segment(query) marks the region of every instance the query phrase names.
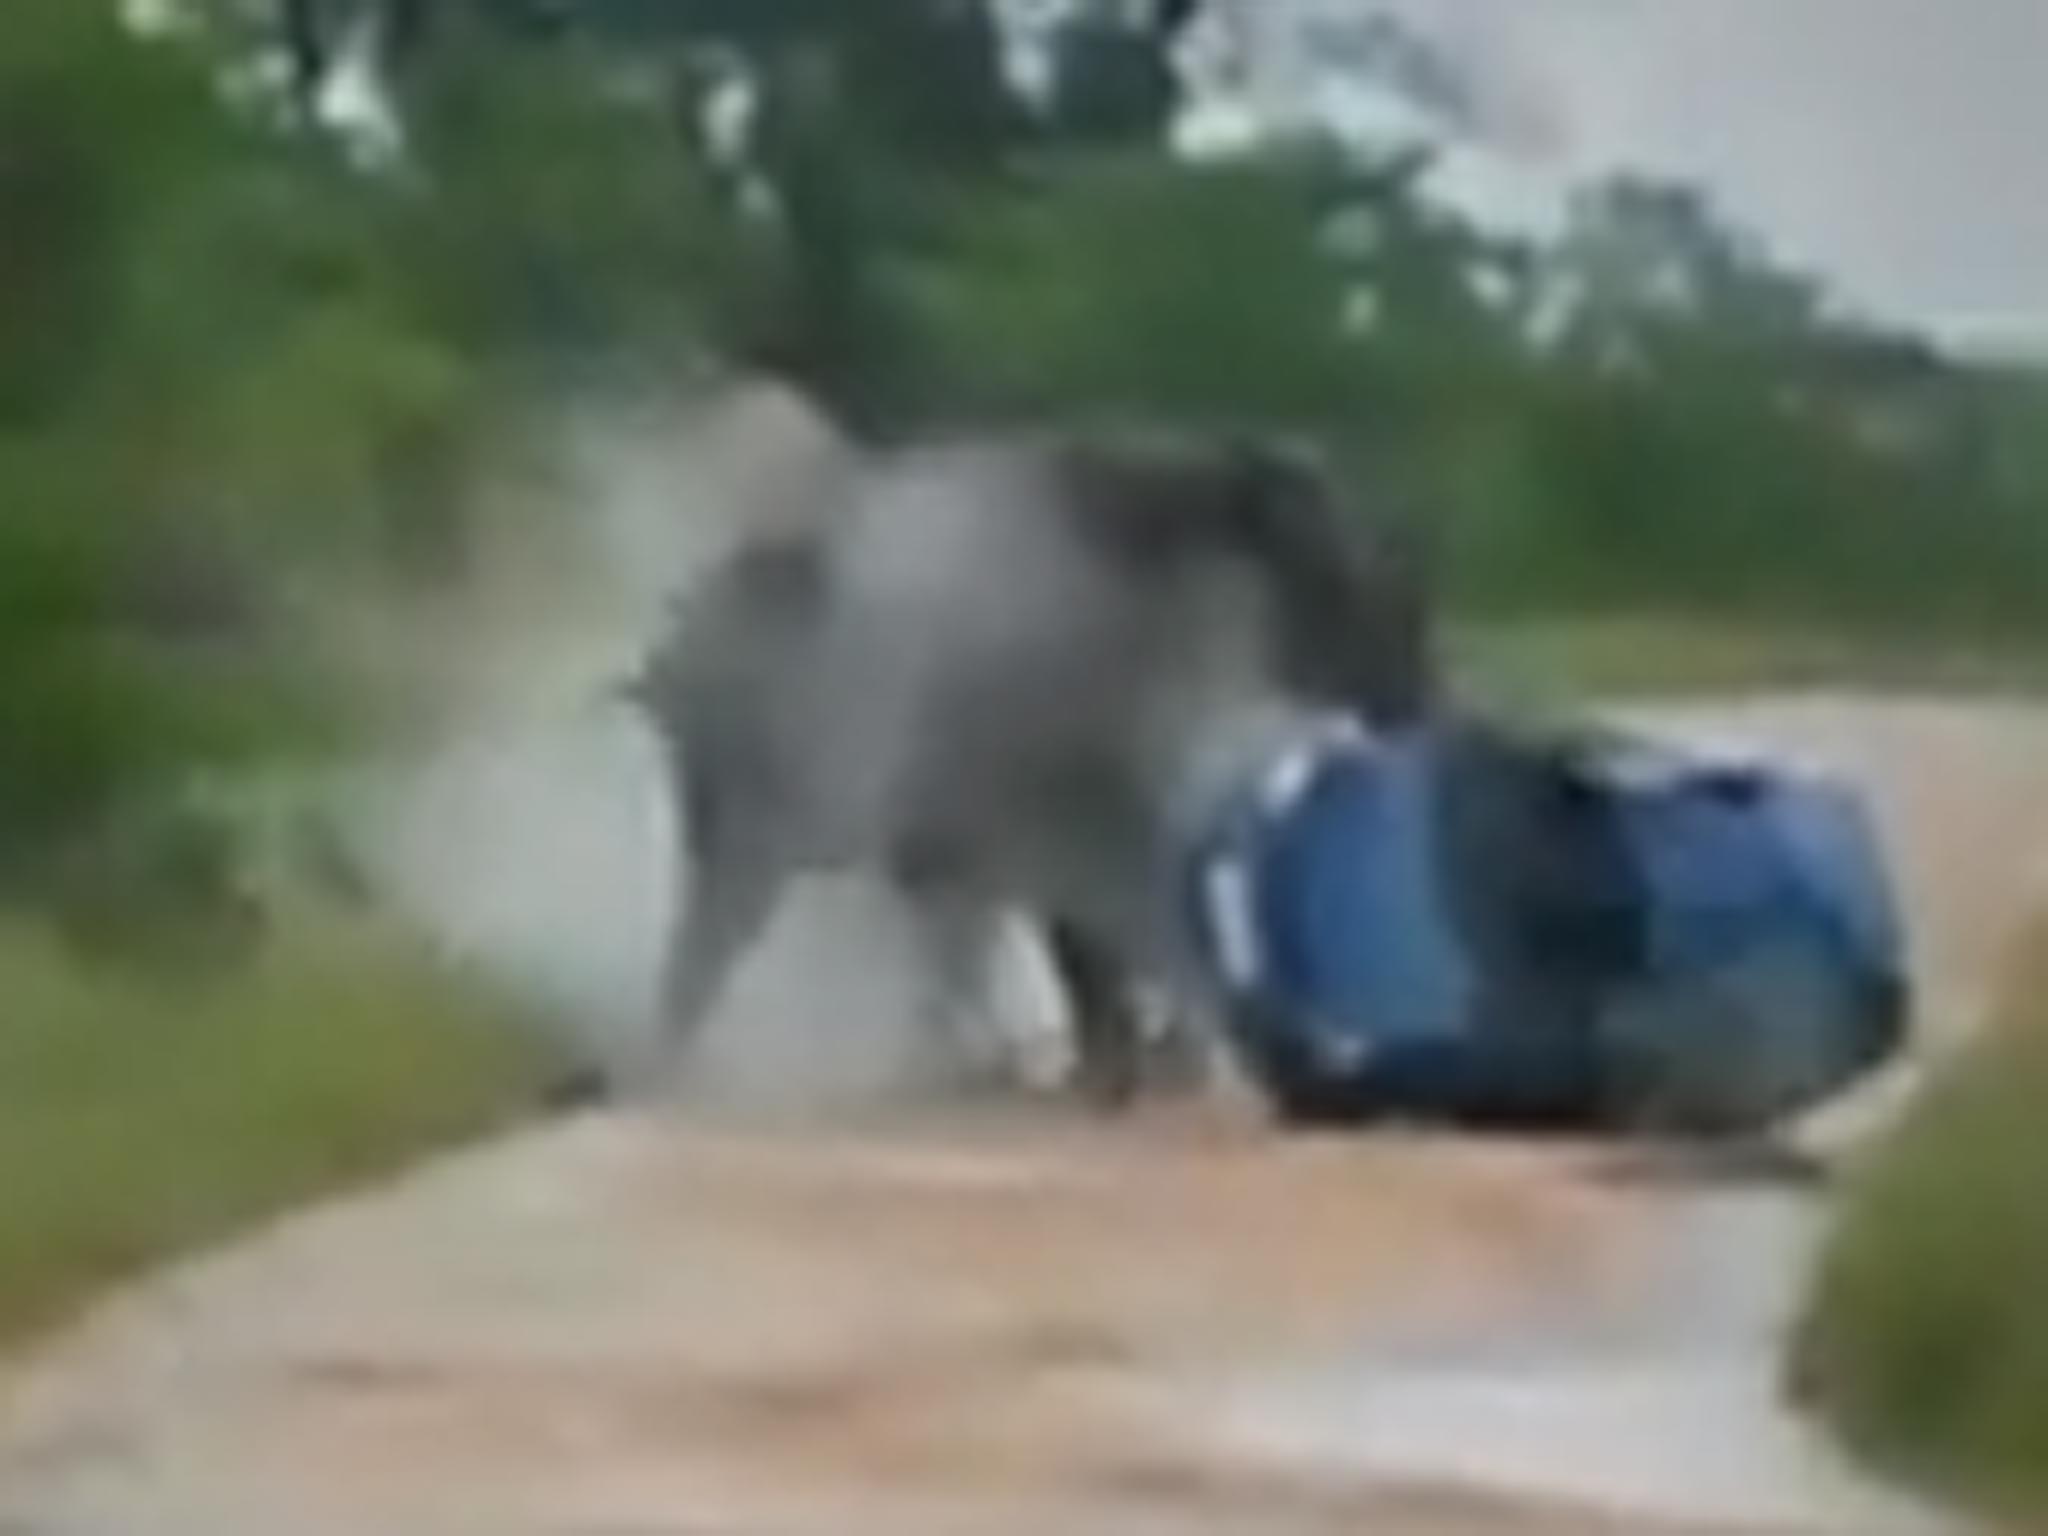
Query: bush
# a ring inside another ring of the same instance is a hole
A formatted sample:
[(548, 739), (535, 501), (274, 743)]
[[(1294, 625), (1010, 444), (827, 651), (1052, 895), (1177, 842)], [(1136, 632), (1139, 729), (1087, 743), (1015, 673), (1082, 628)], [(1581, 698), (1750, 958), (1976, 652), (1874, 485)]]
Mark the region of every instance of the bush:
[(559, 370), (631, 353), (671, 360), (695, 334), (694, 273), (720, 256), (702, 168), (680, 148), (663, 100), (630, 94), (580, 51), (517, 44), (480, 25), (450, 26), (430, 64), (407, 77), (412, 158), (377, 174), (357, 174), (320, 135), (296, 131), (254, 95), (251, 47), (208, 6), (159, 34), (126, 27), (110, 0), (19, 0), (0, 12), (0, 357), (0, 896), (34, 895), (78, 849), (202, 780), (347, 738), (349, 708), (321, 619), (424, 579), (437, 592), (458, 580), (496, 525), (475, 484)]
[(1443, 642), (1451, 667), (1463, 689), (1508, 707), (1577, 709), (1632, 698), (1667, 700), (1681, 696), (1723, 696), (1755, 691), (1849, 688), (1991, 696), (2035, 694), (2043, 684), (2042, 651), (2038, 640), (1974, 644), (1907, 632), (1878, 635), (1811, 619), (1801, 622), (1736, 624), (1678, 610), (1650, 611), (1637, 609), (1474, 618), (1456, 613)]
[(1348, 414), (1359, 365), (1356, 350), (1338, 327), (1345, 291), (1343, 266), (1318, 244), (1321, 190), (1313, 163), (1263, 162), (1191, 170), (1147, 157), (1051, 162), (1028, 184), (1030, 192), (971, 207), (952, 246), (904, 274), (904, 294), (921, 347), (931, 405), (1046, 418), (1137, 415), (1196, 425), (1253, 423), (1303, 428)]
[(200, 971), (85, 965), (59, 937), (43, 927), (15, 924), (0, 931), (0, 1339), (47, 1323), (103, 1285), (330, 1189), (383, 1172), (420, 1153), (492, 1127), (538, 1102), (550, 1056), (487, 992), (389, 934), (365, 927), (316, 926), (267, 942), (249, 965)]
[(2048, 1202), (2040, 1182), (2048, 1153), (2048, 928), (2043, 925), (2024, 948), (1989, 1030), (1936, 1080), (1855, 1189), (1826, 1255), (1793, 1354), (1795, 1381), (1856, 1448), (1907, 1473), (1985, 1502), (2037, 1515), (2048, 1512)]

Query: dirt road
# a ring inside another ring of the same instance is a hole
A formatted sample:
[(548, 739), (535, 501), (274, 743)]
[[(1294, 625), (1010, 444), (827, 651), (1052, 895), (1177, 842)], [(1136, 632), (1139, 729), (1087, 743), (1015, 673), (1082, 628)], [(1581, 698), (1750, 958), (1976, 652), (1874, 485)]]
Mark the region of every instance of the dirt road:
[[(1895, 1513), (1769, 1419), (1769, 1332), (1797, 1250), (1774, 1213), (1618, 1180), (1605, 1153), (1407, 1139), (1281, 1140), (1224, 1110), (1156, 1112), (1131, 1125), (1092, 1127), (1058, 1113), (992, 1110), (801, 1134), (607, 1115), (549, 1126), (296, 1220), (134, 1290), (22, 1365), (0, 1418), (0, 1531), (28, 1536), (371, 1532), (384, 1536), (673, 1536), (677, 1533), (1382, 1532), (1389, 1536), (1715, 1530), (1874, 1532)], [(2048, 866), (2048, 722), (1993, 709), (1813, 699), (1666, 717), (1664, 724), (1736, 732), (1848, 767), (1871, 787), (1902, 869), (1937, 1033), (1953, 1032)]]

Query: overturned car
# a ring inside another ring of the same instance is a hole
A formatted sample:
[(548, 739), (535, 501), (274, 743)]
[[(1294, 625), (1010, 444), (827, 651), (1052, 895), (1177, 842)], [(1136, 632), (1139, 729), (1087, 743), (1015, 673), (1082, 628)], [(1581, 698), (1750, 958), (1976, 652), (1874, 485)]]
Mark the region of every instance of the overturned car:
[(1712, 757), (1627, 733), (1519, 730), (1468, 720), (1373, 736), (1341, 722), (1298, 741), (1237, 798), (1191, 863), (1192, 925), (1244, 1059), (1283, 1117), (1321, 1123), (1413, 1118), (1470, 1124), (1727, 1135), (1760, 1130), (1838, 1093), (1897, 1054), (1906, 1035), (1908, 1000), (1902, 932), (1883, 854), (1861, 799), (1839, 779), (1773, 762)]

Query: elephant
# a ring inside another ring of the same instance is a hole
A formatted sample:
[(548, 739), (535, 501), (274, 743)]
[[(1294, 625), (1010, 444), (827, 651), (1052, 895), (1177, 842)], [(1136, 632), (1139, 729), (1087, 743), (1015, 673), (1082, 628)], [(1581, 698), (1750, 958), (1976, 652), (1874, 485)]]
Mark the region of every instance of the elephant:
[(660, 997), (662, 1060), (679, 1060), (797, 875), (861, 867), (891, 878), (925, 920), (933, 1029), (956, 1034), (987, 914), (1020, 907), (1041, 922), (1073, 998), (1079, 1080), (1094, 1098), (1119, 1103), (1136, 1091), (1140, 1056), (1129, 978), (1151, 977), (1198, 1009), (1204, 984), (1187, 948), (1178, 884), (1205, 811), (1294, 720), (1332, 705), (1391, 727), (1424, 713), (1436, 685), (1421, 564), (1397, 517), (1347, 500), (1325, 462), (1300, 445), (1255, 435), (1106, 430), (965, 433), (848, 455), (808, 511), (741, 540), (673, 598), (666, 624), (628, 688), (659, 739), (682, 845)]

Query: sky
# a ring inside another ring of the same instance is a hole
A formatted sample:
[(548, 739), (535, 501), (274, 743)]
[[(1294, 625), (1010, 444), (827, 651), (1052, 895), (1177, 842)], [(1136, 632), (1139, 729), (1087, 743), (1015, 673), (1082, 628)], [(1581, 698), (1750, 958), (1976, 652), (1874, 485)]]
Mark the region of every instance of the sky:
[(1956, 342), (1999, 350), (2048, 350), (2048, 0), (1240, 0), (1244, 14), (1271, 40), (1292, 32), (1264, 79), (1268, 102), (1301, 104), (1305, 53), (1328, 48), (1331, 32), (1316, 25), (1391, 9), (1446, 46), (1471, 73), (1487, 106), (1481, 139), (1450, 158), (1447, 188), (1476, 210), (1516, 224), (1541, 223), (1571, 183), (1622, 167), (1674, 173), (1705, 183), (1725, 209), (1790, 259), (1824, 273), (1855, 308), (1926, 324)]

